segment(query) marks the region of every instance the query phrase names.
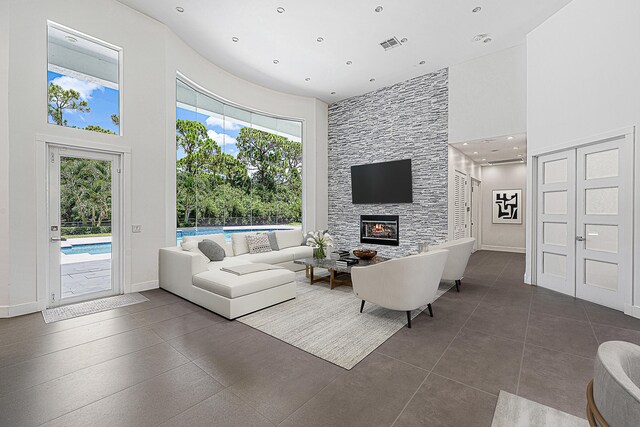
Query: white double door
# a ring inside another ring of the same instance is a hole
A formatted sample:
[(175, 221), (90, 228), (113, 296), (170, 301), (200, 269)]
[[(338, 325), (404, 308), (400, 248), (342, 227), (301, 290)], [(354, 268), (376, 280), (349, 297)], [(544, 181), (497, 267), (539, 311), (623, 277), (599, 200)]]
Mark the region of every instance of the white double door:
[(633, 198), (633, 155), (631, 143), (623, 137), (616, 139), (545, 156), (538, 157), (537, 244), (537, 285), (619, 310), (623, 309), (631, 288), (632, 278)]

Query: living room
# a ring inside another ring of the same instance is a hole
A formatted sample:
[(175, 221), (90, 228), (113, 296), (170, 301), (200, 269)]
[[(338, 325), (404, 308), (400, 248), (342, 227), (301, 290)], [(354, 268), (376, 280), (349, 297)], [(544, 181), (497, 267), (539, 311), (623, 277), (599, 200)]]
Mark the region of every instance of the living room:
[[(633, 250), (640, 241), (638, 150), (634, 150), (640, 107), (637, 81), (640, 6), (631, 0), (606, 4), (592, 0), (374, 3), (224, 2), (145, 2), (141, 0), (1, 0), (0, 9), (0, 425), (164, 424), (275, 425), (546, 425), (585, 425), (594, 417), (600, 425), (633, 425), (639, 413), (638, 383), (612, 392), (597, 374), (612, 361), (605, 352), (637, 354), (640, 337), (640, 259)], [(456, 255), (465, 241), (468, 254)]]

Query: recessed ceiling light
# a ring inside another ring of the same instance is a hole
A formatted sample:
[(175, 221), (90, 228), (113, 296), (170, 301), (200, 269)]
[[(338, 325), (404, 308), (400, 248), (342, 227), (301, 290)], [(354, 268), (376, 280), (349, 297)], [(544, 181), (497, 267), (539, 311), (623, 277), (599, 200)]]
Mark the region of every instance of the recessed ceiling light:
[(281, 14), (285, 12), (285, 9), (283, 7), (279, 7), (275, 10), (277, 10), (277, 12)]
[(405, 43), (409, 41), (408, 40), (407, 38), (402, 38), (401, 41), (401, 43)]
[(475, 7), (473, 10), (472, 8), (472, 13), (477, 13), (481, 11), (483, 9), (479, 6)]
[(77, 41), (78, 40), (74, 37), (67, 35), (66, 37), (65, 35), (65, 39), (69, 42), (72, 43), (76, 43)]
[(280, 61), (278, 59), (274, 59), (273, 62), (275, 64), (279, 64)]
[(177, 8), (176, 6), (176, 10), (180, 13), (183, 13), (184, 12), (184, 8), (179, 6)]
[(376, 79), (374, 78), (372, 78), (368, 81), (373, 82), (375, 82)]
[(473, 154), (478, 154), (478, 152), (476, 151), (474, 151)]
[(305, 82), (306, 80), (307, 82), (311, 80), (311, 79), (312, 78), (309, 77), (305, 78)]
[(232, 41), (236, 43), (239, 42), (239, 38), (237, 37), (232, 37)]
[(515, 138), (512, 136), (508, 136), (507, 138), (508, 140), (512, 140)]
[(492, 38), (488, 37), (484, 39), (483, 42), (483, 43), (487, 44), (485, 43), (489, 43), (492, 42)]
[(520, 157), (524, 156), (521, 154), (516, 155), (519, 157)]
[(469, 144), (466, 142), (462, 144), (464, 145), (462, 146), (466, 146)]
[(352, 65), (352, 60), (351, 62), (350, 60), (346, 62), (346, 65)]
[(330, 95), (334, 95), (337, 93), (334, 91), (330, 93), (332, 94)]
[(477, 34), (473, 39), (475, 41), (481, 41), (488, 36), (488, 34), (482, 33), (481, 34)]
[(514, 146), (513, 149), (516, 150), (519, 148), (516, 146)]
[(426, 64), (426, 61), (423, 60), (419, 62), (419, 65), (423, 65)]
[(318, 43), (320, 43), (324, 41), (324, 38), (322, 37), (318, 37), (317, 40)]
[(483, 158), (482, 161), (486, 161), (486, 158)]
[(374, 9), (375, 11), (375, 12), (379, 13), (383, 11), (383, 7), (382, 6), (378, 6)]

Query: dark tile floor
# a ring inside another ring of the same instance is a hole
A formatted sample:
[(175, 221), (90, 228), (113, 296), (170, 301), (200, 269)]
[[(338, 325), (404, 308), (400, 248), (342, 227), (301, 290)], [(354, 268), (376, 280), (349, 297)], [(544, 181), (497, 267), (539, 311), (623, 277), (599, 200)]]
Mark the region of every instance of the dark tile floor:
[(0, 426), (28, 425), (85, 426), (207, 425), (226, 426), (418, 426), (490, 426), (499, 390), (506, 390), (584, 418), (586, 384), (591, 379), (597, 344), (607, 340), (625, 340), (640, 344), (640, 321), (616, 311), (523, 284), (524, 255), (481, 251), (472, 256), (460, 294), (450, 290), (434, 303), (434, 318), (419, 314), (411, 329), (403, 328), (349, 372), (238, 322), (231, 322), (159, 289), (144, 293), (149, 302), (61, 322), (45, 325), (39, 313), (0, 321)]

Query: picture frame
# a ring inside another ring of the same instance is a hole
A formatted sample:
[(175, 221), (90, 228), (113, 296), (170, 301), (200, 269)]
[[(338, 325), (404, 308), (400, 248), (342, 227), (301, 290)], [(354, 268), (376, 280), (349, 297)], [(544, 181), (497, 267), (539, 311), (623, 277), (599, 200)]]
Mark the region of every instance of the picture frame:
[(493, 190), (492, 203), (493, 216), (492, 221), (493, 224), (522, 224), (523, 207), (522, 189), (507, 189), (505, 190)]

